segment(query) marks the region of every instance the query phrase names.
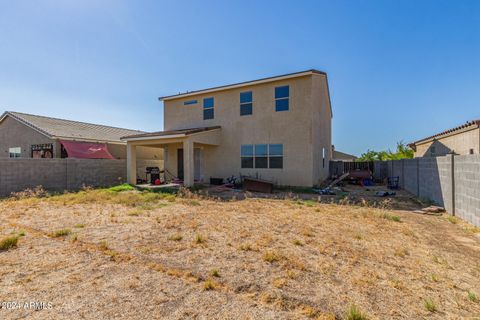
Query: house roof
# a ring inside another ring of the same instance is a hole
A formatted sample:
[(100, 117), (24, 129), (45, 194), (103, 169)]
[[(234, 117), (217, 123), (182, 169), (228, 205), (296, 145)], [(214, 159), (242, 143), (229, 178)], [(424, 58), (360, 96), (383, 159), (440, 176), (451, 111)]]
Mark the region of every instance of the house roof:
[(335, 150), (333, 150), (333, 153), (332, 158), (335, 160), (346, 160), (357, 159), (357, 157), (353, 155), (342, 152)]
[(202, 127), (183, 129), (176, 130), (162, 131), (147, 133), (137, 134), (133, 135), (125, 136), (120, 139), (125, 140), (131, 140), (145, 138), (153, 138), (157, 137), (164, 138), (169, 138), (173, 136), (178, 137), (186, 136), (198, 133), (210, 131), (222, 128), (219, 126), (211, 126), (209, 127)]
[(327, 75), (325, 72), (314, 69), (307, 70), (293, 73), (292, 73), (275, 76), (242, 82), (226, 85), (214, 87), (198, 90), (193, 91), (189, 91), (182, 93), (171, 95), (159, 97), (159, 101), (163, 101), (187, 97), (195, 95), (236, 88), (258, 84), (268, 82), (276, 81), (309, 75), (316, 74)]
[(480, 127), (480, 120), (471, 120), (473, 121), (468, 121), (464, 124), (451, 129), (447, 130), (444, 131), (431, 136), (421, 139), (409, 144), (410, 148), (411, 147), (417, 144), (438, 138), (451, 135), (456, 134), (465, 129), (472, 127), (476, 128)]
[(120, 139), (123, 136), (144, 133), (143, 131), (127, 129), (103, 125), (94, 124), (55, 118), (29, 114), (17, 112), (7, 111), (0, 118), (0, 123), (8, 116), (26, 125), (48, 137), (54, 139), (60, 138), (66, 140), (95, 141), (123, 143)]

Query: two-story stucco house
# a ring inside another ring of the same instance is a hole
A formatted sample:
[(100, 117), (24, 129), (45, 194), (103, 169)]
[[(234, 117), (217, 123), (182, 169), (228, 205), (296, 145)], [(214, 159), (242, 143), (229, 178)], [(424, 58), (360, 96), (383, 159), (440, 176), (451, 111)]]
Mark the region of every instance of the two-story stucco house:
[(319, 183), (327, 178), (329, 162), (331, 155), (331, 126), (332, 112), (326, 73), (314, 70), (300, 72), (189, 92), (159, 98), (164, 104), (164, 131), (133, 135), (121, 138), (127, 142), (127, 156), (129, 183), (136, 183), (135, 170), (136, 164), (135, 149), (140, 146), (154, 146), (164, 149), (165, 168), (168, 173), (183, 180), (185, 186), (192, 186), (196, 181), (208, 182), (210, 178), (226, 178), (232, 176), (251, 176), (271, 181), (278, 185), (301, 186), (311, 186)]

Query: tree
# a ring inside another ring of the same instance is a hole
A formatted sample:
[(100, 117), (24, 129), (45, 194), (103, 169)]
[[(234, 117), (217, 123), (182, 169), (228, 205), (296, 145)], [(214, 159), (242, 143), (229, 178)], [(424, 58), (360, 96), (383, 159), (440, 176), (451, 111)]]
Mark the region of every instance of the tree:
[(390, 149), (387, 151), (379, 151), (379, 152), (372, 150), (368, 149), (366, 153), (362, 153), (360, 157), (356, 161), (382, 161), (393, 160), (408, 159), (413, 158), (414, 154), (413, 150), (402, 141), (397, 143), (396, 151), (392, 152)]

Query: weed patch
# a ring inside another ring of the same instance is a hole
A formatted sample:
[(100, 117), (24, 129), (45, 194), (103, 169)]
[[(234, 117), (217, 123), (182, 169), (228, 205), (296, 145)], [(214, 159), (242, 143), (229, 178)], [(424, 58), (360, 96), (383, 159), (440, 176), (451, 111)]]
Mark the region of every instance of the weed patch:
[(471, 301), (475, 303), (479, 301), (478, 297), (477, 296), (474, 292), (470, 291), (468, 291), (468, 299)]
[(279, 261), (281, 257), (276, 253), (272, 251), (268, 251), (264, 253), (263, 260), (267, 262), (271, 263)]
[(195, 243), (200, 244), (205, 243), (206, 241), (206, 240), (201, 234), (197, 234), (195, 237)]
[(169, 235), (168, 240), (175, 241), (181, 241), (183, 238), (184, 237), (180, 234), (175, 234), (170, 236)]
[(450, 216), (450, 214), (447, 218), (448, 221), (453, 224), (457, 224), (458, 222), (458, 218), (454, 216)]
[(384, 219), (396, 222), (401, 222), (401, 218), (399, 216), (390, 214), (389, 213), (385, 213), (382, 215), (382, 219), (383, 217)]
[(219, 270), (217, 269), (213, 269), (210, 271), (210, 275), (214, 277), (220, 277)]
[(368, 316), (362, 312), (360, 310), (357, 306), (353, 305), (351, 306), (350, 306), (345, 315), (344, 319), (347, 320), (368, 320)]
[(71, 234), (71, 230), (69, 229), (59, 229), (61, 230), (57, 230), (52, 233), (51, 236), (55, 238), (63, 237), (67, 236)]
[(429, 312), (433, 312), (432, 313), (437, 311), (437, 308), (433, 300), (429, 298), (424, 300), (424, 306)]
[(17, 246), (17, 241), (18, 243), (19, 236), (11, 236), (13, 237), (8, 237), (1, 240), (0, 243), (0, 251), (6, 251)]
[(215, 290), (216, 286), (217, 286), (215, 282), (212, 280), (206, 280), (203, 285), (203, 289), (206, 291)]

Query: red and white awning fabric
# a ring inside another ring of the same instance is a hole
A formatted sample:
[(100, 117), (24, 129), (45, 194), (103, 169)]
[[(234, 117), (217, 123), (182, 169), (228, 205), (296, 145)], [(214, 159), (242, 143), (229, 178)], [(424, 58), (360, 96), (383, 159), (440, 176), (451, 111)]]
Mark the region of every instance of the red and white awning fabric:
[(106, 143), (95, 143), (72, 141), (60, 140), (60, 142), (66, 150), (69, 158), (88, 159), (115, 159), (109, 152)]

